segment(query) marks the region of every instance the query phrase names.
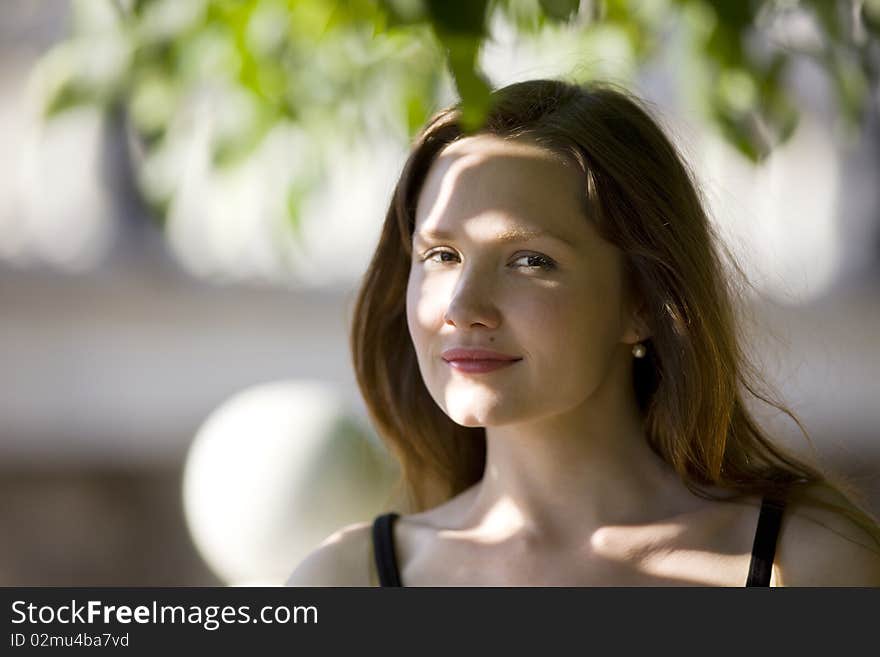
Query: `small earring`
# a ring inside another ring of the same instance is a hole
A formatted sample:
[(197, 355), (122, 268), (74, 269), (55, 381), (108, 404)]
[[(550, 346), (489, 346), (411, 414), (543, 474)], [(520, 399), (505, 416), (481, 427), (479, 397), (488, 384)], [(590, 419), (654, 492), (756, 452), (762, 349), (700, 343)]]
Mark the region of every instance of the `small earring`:
[(647, 349), (642, 343), (638, 343), (633, 346), (632, 351), (633, 356), (637, 358), (641, 358), (645, 356)]

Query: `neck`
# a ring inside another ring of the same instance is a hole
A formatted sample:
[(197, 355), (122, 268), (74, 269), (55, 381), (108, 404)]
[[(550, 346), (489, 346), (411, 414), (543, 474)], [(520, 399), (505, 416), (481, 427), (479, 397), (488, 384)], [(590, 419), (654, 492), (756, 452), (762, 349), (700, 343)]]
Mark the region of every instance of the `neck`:
[(606, 381), (602, 388), (580, 405), (564, 413), (527, 422), (486, 428), (487, 456), (483, 479), (463, 494), (464, 517), (462, 525), (489, 540), (523, 539), (532, 544), (551, 546), (582, 540), (602, 527), (651, 523), (694, 509), (701, 501), (689, 491), (671, 467), (652, 451), (646, 440), (641, 416), (633, 393), (610, 394), (610, 391), (630, 391), (632, 386)]

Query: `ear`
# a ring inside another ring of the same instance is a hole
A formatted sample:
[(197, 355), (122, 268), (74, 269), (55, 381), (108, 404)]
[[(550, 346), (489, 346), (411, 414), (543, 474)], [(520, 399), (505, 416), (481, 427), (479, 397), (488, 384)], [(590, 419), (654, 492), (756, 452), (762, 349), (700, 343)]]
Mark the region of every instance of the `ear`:
[(635, 292), (631, 297), (632, 301), (630, 303), (626, 318), (625, 328), (621, 341), (627, 344), (635, 344), (646, 340), (651, 337), (652, 333), (648, 319), (647, 304), (641, 294)]

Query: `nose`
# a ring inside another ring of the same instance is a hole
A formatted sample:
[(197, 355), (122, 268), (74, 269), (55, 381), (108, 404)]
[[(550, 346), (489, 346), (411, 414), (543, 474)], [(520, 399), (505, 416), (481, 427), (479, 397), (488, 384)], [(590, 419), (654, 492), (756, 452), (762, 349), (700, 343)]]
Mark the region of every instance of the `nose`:
[(479, 325), (489, 328), (497, 328), (500, 320), (500, 314), (494, 301), (491, 286), (479, 283), (479, 277), (473, 273), (467, 274), (462, 274), (456, 284), (444, 314), (444, 323), (461, 328), (468, 328)]

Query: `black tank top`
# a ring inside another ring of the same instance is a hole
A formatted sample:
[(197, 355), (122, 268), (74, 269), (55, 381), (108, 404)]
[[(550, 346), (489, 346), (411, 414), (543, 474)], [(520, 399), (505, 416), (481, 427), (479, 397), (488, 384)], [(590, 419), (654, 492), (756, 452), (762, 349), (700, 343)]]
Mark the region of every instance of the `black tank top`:
[[(778, 534), (784, 509), (784, 501), (764, 497), (762, 503), (754, 539), (746, 587), (768, 587), (770, 583), (772, 566), (774, 559)], [(375, 562), (381, 587), (401, 587), (393, 536), (393, 526), (399, 514), (391, 512), (375, 517), (372, 528), (372, 537)]]

